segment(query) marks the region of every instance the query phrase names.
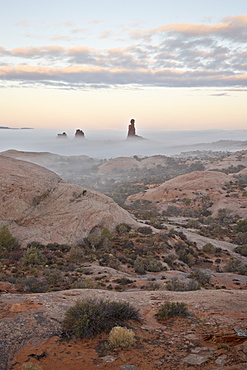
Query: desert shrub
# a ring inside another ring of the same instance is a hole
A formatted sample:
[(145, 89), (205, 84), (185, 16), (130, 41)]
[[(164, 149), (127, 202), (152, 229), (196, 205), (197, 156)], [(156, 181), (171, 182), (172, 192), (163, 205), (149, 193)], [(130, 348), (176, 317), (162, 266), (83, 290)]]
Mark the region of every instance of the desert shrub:
[(27, 363), (26, 363), (21, 366), (21, 370), (42, 370), (42, 366), (41, 368), (39, 365), (29, 362)]
[(135, 261), (134, 262), (134, 271), (139, 274), (145, 274), (146, 270), (146, 264), (144, 259), (140, 257), (137, 257)]
[(69, 308), (65, 315), (63, 323), (64, 329), (69, 335), (74, 335), (77, 337), (81, 338), (94, 336), (102, 332), (110, 331), (115, 325), (122, 325), (129, 320), (140, 320), (139, 311), (127, 302), (120, 302), (97, 300), (90, 300), (85, 300), (77, 301), (75, 305)]
[(133, 280), (131, 280), (127, 278), (123, 277), (124, 278), (119, 278), (114, 281), (119, 284), (126, 285), (133, 283)]
[(94, 280), (91, 278), (81, 278), (80, 280), (76, 281), (73, 283), (71, 288), (74, 289), (96, 289), (98, 287), (98, 283)]
[(49, 288), (47, 281), (39, 279), (32, 277), (28, 277), (30, 278), (24, 278), (19, 282), (20, 286), (20, 291), (27, 292), (40, 293), (47, 292)]
[(205, 286), (209, 284), (211, 279), (210, 275), (202, 271), (202, 270), (197, 269), (193, 271), (190, 276), (191, 278), (196, 280), (199, 284), (201, 286)]
[(191, 220), (188, 221), (186, 225), (187, 228), (194, 228), (196, 229), (200, 227), (200, 222), (199, 222), (196, 220), (191, 219)]
[(0, 231), (0, 250), (5, 249), (8, 251), (9, 251), (13, 250), (16, 244), (16, 238), (13, 237), (8, 228), (6, 225), (3, 225)]
[(204, 171), (205, 169), (205, 167), (203, 163), (199, 161), (197, 162), (195, 162), (191, 164), (189, 168), (191, 172), (192, 171)]
[(109, 334), (109, 338), (108, 339), (109, 343), (112, 348), (121, 347), (127, 347), (131, 346), (134, 342), (135, 341), (134, 337), (134, 333), (133, 330), (129, 329), (125, 328), (127, 327), (116, 326), (112, 328)]
[(47, 261), (46, 257), (45, 256), (42, 251), (39, 250), (35, 247), (32, 246), (28, 248), (27, 249), (21, 259), (21, 263), (25, 266), (34, 267), (32, 266), (39, 265), (45, 265)]
[(137, 230), (138, 232), (145, 235), (149, 235), (152, 234), (152, 230), (151, 227), (145, 226), (141, 227), (140, 226)]
[(247, 275), (247, 265), (243, 264), (242, 261), (233, 258), (229, 260), (227, 265), (226, 267), (226, 271), (230, 272), (234, 272), (243, 275)]
[(85, 259), (85, 252), (81, 247), (77, 246), (73, 246), (70, 250), (69, 256), (69, 260), (72, 262), (76, 263), (80, 263), (84, 261)]
[(50, 285), (55, 286), (53, 285), (58, 285), (62, 280), (62, 275), (60, 270), (56, 269), (50, 269), (48, 268), (44, 270), (44, 276), (46, 280)]
[(166, 262), (170, 267), (174, 267), (173, 266), (174, 261), (177, 259), (177, 256), (174, 254), (169, 254), (163, 257), (164, 262)]
[(162, 271), (163, 267), (162, 263), (158, 260), (154, 259), (156, 258), (152, 258), (148, 260), (146, 269), (148, 270), (146, 271), (153, 272), (158, 272)]
[(247, 238), (247, 232), (238, 232), (235, 236), (235, 240), (233, 241), (237, 244), (241, 245), (246, 244)]
[(180, 316), (184, 317), (188, 315), (189, 314), (187, 305), (183, 302), (171, 302), (167, 301), (161, 305), (158, 310), (155, 316), (156, 316), (157, 320), (159, 321), (163, 321), (172, 317), (176, 316)]
[(203, 252), (212, 254), (215, 253), (216, 249), (213, 244), (209, 243), (205, 244), (202, 248)]
[(122, 224), (118, 224), (116, 227), (116, 232), (119, 234), (126, 234), (130, 232), (131, 228), (131, 226), (125, 223), (120, 223)]
[(238, 253), (243, 256), (247, 257), (247, 244), (244, 244), (246, 245), (239, 246), (234, 249), (235, 252)]
[(166, 282), (166, 289), (170, 291), (191, 291), (199, 289), (199, 285), (197, 281), (193, 280), (191, 280), (188, 282), (182, 281), (177, 278), (174, 278)]

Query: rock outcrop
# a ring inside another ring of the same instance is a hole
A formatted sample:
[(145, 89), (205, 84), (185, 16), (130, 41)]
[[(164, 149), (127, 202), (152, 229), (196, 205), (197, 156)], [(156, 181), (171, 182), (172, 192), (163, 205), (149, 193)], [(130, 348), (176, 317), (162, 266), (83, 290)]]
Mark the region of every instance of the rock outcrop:
[(132, 119), (131, 118), (130, 123), (128, 127), (128, 130), (127, 139), (131, 139), (129, 138), (134, 139), (132, 138), (144, 139), (140, 136), (136, 135), (135, 121), (136, 120)]
[(66, 132), (61, 133), (63, 134), (57, 134), (57, 138), (63, 138), (67, 139), (67, 135)]
[(177, 205), (183, 204), (183, 199), (187, 198), (195, 203), (200, 199), (208, 198), (212, 204), (210, 210), (213, 216), (216, 217), (220, 209), (227, 209), (233, 214), (237, 214), (241, 217), (246, 218), (247, 198), (241, 195), (237, 196), (229, 196), (227, 188), (229, 184), (233, 184), (233, 177), (224, 173), (215, 171), (195, 171), (187, 174), (178, 176), (166, 182), (155, 188), (150, 189), (146, 191), (129, 196), (126, 201), (127, 205), (131, 204), (138, 200), (145, 201), (149, 201), (153, 203), (158, 203), (160, 208), (162, 209), (162, 205), (168, 204), (169, 202), (173, 203), (174, 199)]
[(77, 129), (75, 133), (75, 138), (84, 139), (85, 137), (85, 135), (83, 131), (79, 129)]
[(115, 203), (112, 199), (97, 192), (86, 189), (78, 185), (67, 183), (54, 173), (44, 168), (31, 163), (18, 160), (0, 155), (0, 182), (1, 186), (0, 199), (1, 206), (0, 213), (0, 226), (6, 224), (12, 233), (23, 246), (32, 241), (38, 241), (43, 243), (54, 242), (60, 243), (73, 244), (77, 242), (88, 235), (91, 230), (96, 226), (106, 227), (112, 230), (116, 225), (123, 222), (135, 226), (139, 225), (131, 216), (130, 214)]

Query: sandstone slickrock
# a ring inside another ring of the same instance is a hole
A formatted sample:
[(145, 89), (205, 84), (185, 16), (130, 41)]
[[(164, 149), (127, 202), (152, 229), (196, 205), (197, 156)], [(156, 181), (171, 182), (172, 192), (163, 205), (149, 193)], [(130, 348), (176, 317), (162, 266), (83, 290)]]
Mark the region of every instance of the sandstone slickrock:
[(0, 197), (1, 206), (0, 213), (0, 225), (6, 224), (14, 236), (24, 245), (32, 241), (39, 241), (45, 243), (52, 242), (74, 244), (89, 234), (92, 228), (98, 225), (112, 229), (118, 224), (124, 222), (136, 227), (139, 224), (133, 219), (129, 213), (117, 205), (112, 199), (97, 192), (86, 189), (74, 184), (67, 183), (54, 173), (44, 168), (31, 163), (17, 160), (4, 156), (0, 156), (0, 184), (1, 188)]
[(187, 174), (178, 176), (172, 179), (167, 181), (159, 186), (140, 193), (129, 196), (126, 201), (126, 204), (130, 204), (138, 200), (147, 200), (153, 202), (165, 203), (176, 199), (178, 200), (182, 198), (196, 199), (197, 195), (205, 196), (209, 196), (212, 203), (210, 208), (213, 216), (217, 216), (218, 210), (226, 208), (241, 217), (246, 218), (247, 214), (246, 208), (247, 206), (247, 201), (246, 197), (229, 197), (227, 193), (227, 189), (224, 190), (225, 186), (233, 181), (232, 176), (216, 171), (195, 171)]

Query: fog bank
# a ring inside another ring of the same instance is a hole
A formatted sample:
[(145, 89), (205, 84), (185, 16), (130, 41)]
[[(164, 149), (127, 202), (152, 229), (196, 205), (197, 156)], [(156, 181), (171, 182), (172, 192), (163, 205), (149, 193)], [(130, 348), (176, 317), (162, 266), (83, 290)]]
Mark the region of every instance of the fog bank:
[(138, 134), (147, 140), (137, 139), (126, 140), (127, 133), (122, 130), (90, 130), (85, 132), (85, 139), (74, 139), (75, 130), (66, 130), (67, 138), (57, 138), (57, 134), (64, 132), (52, 129), (48, 130), (33, 129), (29, 130), (22, 130), (0, 129), (0, 152), (11, 149), (24, 151), (45, 152), (49, 152), (61, 155), (71, 156), (78, 155), (86, 155), (95, 158), (103, 158), (107, 159), (122, 156), (131, 156), (136, 155), (143, 156), (147, 156), (160, 154), (165, 155), (175, 155), (185, 151), (196, 150), (233, 151), (247, 149), (247, 130), (215, 130), (193, 131), (137, 131)]

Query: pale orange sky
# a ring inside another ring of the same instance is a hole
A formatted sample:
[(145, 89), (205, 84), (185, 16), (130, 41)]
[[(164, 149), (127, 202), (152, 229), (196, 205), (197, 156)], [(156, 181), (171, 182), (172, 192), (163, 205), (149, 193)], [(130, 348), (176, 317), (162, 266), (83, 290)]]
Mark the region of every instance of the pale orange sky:
[(0, 11), (1, 16), (0, 31), (2, 36), (0, 43), (0, 126), (66, 129), (125, 129), (130, 119), (135, 118), (139, 129), (169, 130), (178, 129), (246, 129), (247, 106), (247, 9), (246, 0), (226, 0), (222, 1), (208, 0), (151, 0), (91, 0), (54, 0), (50, 2), (27, 0), (12, 0), (7, 2), (1, 2)]

